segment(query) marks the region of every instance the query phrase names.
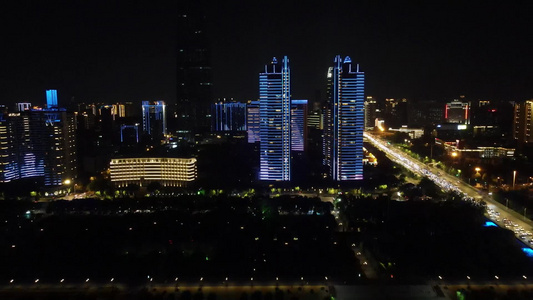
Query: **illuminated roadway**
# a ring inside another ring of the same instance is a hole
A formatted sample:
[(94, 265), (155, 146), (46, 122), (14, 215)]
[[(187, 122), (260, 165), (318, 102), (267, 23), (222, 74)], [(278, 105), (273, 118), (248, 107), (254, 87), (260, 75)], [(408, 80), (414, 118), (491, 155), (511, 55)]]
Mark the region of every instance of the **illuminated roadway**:
[(487, 217), (502, 227), (510, 229), (514, 232), (517, 238), (530, 247), (533, 247), (533, 237), (531, 234), (533, 231), (533, 222), (516, 212), (509, 209), (505, 206), (492, 199), (492, 197), (485, 192), (481, 191), (435, 167), (429, 166), (409, 156), (391, 144), (365, 131), (364, 136), (367, 141), (383, 152), (393, 161), (401, 165), (415, 173), (422, 176), (426, 176), (445, 191), (455, 191), (463, 195), (463, 199), (480, 201), (482, 200), (487, 203)]

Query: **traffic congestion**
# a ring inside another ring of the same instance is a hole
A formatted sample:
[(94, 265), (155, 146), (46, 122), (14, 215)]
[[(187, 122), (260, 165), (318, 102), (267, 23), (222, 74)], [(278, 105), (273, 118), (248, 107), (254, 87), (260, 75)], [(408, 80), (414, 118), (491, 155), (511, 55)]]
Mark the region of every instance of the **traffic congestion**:
[(366, 132), (365, 131), (364, 136), (366, 140), (388, 155), (390, 159), (417, 174), (428, 178), (445, 191), (451, 191), (461, 195), (463, 200), (468, 201), (474, 201), (478, 203), (484, 201), (487, 205), (486, 214), (487, 218), (499, 225), (512, 231), (519, 240), (530, 247), (533, 247), (533, 228), (531, 225), (531, 220), (525, 219), (518, 217), (505, 206), (502, 208), (500, 204), (490, 198), (490, 194), (485, 194), (469, 185), (435, 168), (425, 164), (407, 155), (386, 141), (384, 141)]

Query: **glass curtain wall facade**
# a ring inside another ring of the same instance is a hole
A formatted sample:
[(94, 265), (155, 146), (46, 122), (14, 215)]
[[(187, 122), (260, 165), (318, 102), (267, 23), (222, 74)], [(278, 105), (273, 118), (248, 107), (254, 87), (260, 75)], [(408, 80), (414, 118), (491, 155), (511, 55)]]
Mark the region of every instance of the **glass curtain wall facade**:
[(2, 177), (0, 181), (5, 182), (24, 178), (37, 177), (44, 177), (44, 185), (49, 186), (58, 186), (63, 184), (66, 179), (71, 180), (76, 177), (76, 152), (75, 123), (74, 116), (67, 113), (65, 109), (48, 109), (36, 108), (29, 111), (8, 114), (0, 123), (0, 138), (4, 137), (5, 147), (0, 147), (5, 153), (7, 159), (2, 162)]
[(280, 64), (275, 57), (269, 65), (265, 65), (265, 71), (259, 74), (260, 114), (260, 168), (259, 179), (266, 181), (290, 181), (291, 177), (291, 113), (290, 74), (289, 61), (286, 55)]
[(259, 105), (259, 101), (250, 101), (247, 105), (247, 125), (248, 143), (255, 143), (260, 141), (260, 118)]
[(167, 132), (166, 109), (166, 105), (164, 101), (142, 101), (143, 130), (147, 134), (151, 136), (153, 140), (162, 140)]
[(350, 57), (347, 56), (344, 60), (340, 56), (336, 56), (334, 60), (334, 66), (329, 68), (327, 76), (328, 82), (328, 104), (326, 110), (327, 125), (324, 134), (324, 147), (325, 163), (329, 168), (331, 178), (336, 181), (363, 180), (363, 141), (364, 119), (364, 73), (359, 71), (359, 65), (353, 66)]
[(308, 100), (292, 100), (291, 103), (291, 151), (305, 151), (307, 142), (307, 110)]
[(212, 131), (216, 132), (223, 131), (229, 131), (233, 132), (240, 131), (246, 131), (247, 127), (246, 120), (247, 122), (246, 113), (246, 103), (232, 102), (220, 102), (212, 105)]

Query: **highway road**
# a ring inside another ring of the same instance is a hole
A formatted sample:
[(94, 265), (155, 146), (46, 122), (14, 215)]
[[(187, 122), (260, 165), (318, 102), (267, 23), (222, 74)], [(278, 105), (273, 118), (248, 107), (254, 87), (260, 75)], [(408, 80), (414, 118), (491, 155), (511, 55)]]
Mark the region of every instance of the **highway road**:
[(366, 131), (364, 135), (367, 141), (383, 152), (393, 161), (422, 176), (426, 176), (434, 182), (445, 191), (455, 191), (463, 195), (464, 200), (469, 201), (473, 200), (477, 202), (484, 201), (487, 205), (487, 211), (486, 216), (495, 223), (502, 227), (508, 228), (513, 231), (518, 239), (530, 247), (533, 247), (533, 222), (518, 213), (507, 208), (493, 199), (488, 193), (481, 191), (435, 167), (423, 163), (411, 157), (393, 145)]

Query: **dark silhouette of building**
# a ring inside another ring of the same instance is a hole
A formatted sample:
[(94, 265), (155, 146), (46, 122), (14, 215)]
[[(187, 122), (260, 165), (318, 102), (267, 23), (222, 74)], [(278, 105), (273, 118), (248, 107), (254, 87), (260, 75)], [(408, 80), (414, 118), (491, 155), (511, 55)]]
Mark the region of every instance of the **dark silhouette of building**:
[(206, 32), (205, 16), (198, 4), (180, 4), (178, 11), (177, 61), (177, 102), (174, 114), (175, 120), (175, 128), (171, 130), (177, 130), (178, 134), (187, 139), (192, 139), (195, 133), (204, 133), (210, 131), (210, 106), (212, 102), (212, 74), (210, 58), (210, 49), (208, 43), (208, 38)]

